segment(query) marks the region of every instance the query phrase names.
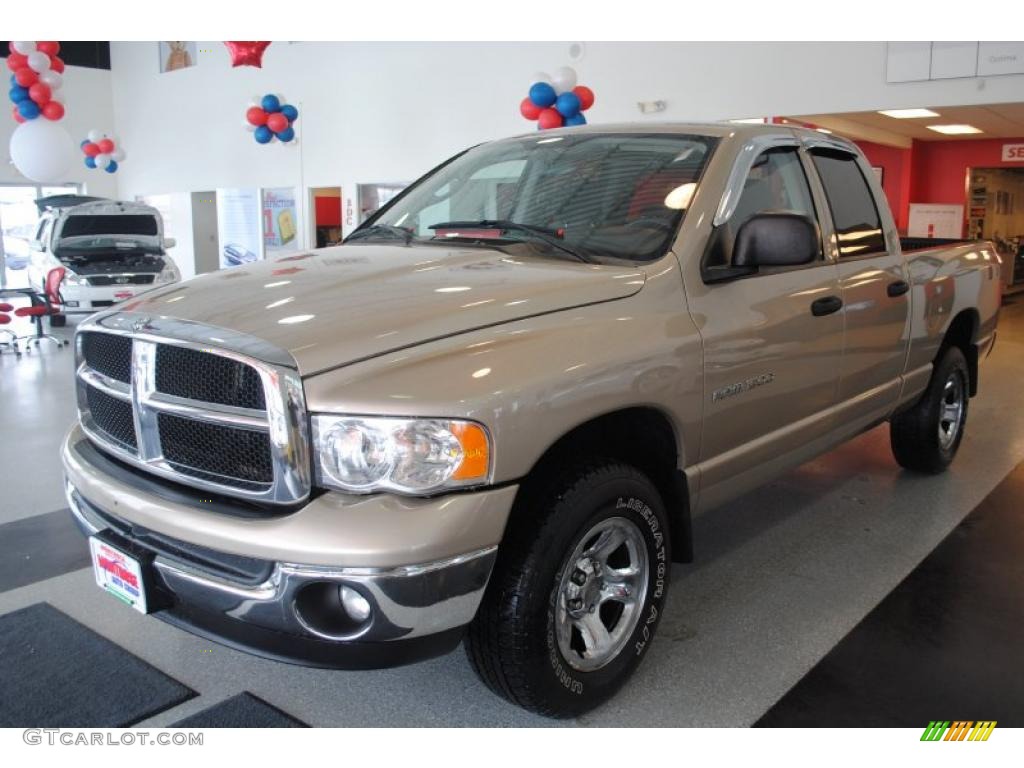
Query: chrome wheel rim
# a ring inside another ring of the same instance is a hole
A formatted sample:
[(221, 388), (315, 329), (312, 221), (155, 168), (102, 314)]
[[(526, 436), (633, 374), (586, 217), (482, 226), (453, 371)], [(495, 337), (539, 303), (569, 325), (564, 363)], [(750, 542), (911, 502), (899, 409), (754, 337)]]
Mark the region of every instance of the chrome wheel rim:
[(957, 372), (952, 372), (944, 384), (941, 402), (938, 429), (938, 435), (940, 446), (947, 451), (955, 442), (961, 430), (964, 414), (964, 384), (961, 375)]
[(648, 552), (642, 532), (636, 524), (627, 518), (613, 516), (592, 526), (579, 540), (573, 551), (563, 564), (555, 610), (556, 637), (561, 655), (570, 666), (580, 671), (594, 671), (606, 665), (616, 658), (628, 642), (639, 621), (648, 588)]

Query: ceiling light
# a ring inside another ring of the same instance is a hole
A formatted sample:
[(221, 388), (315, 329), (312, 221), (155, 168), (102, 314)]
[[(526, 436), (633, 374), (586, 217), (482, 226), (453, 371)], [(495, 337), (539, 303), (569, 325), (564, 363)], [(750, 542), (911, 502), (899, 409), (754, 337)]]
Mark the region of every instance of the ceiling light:
[(946, 125), (937, 125), (927, 126), (929, 130), (949, 135), (968, 134), (978, 134), (983, 132), (979, 129), (969, 124), (950, 124)]
[(882, 110), (877, 113), (897, 119), (909, 119), (918, 118), (937, 117), (941, 115), (931, 110), (922, 108), (913, 108), (909, 109)]
[(278, 324), (293, 324), (305, 322), (314, 318), (316, 316), (312, 314), (303, 314), (301, 315), (297, 315), (285, 317), (278, 320)]

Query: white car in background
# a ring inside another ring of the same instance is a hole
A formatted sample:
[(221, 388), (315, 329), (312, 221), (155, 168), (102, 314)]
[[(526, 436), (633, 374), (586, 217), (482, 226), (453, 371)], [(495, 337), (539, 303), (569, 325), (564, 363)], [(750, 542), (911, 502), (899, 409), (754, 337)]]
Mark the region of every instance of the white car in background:
[(145, 204), (74, 195), (57, 195), (36, 200), (41, 216), (34, 239), (29, 242), (33, 252), (29, 268), (30, 285), (43, 292), (47, 274), (56, 267), (65, 267), (66, 273), (61, 288), (62, 299), (61, 314), (50, 316), (51, 324), (58, 327), (65, 324), (67, 314), (90, 314), (154, 288), (180, 281), (180, 272), (164, 250), (174, 246), (175, 240), (163, 237), (163, 223), (158, 210)]

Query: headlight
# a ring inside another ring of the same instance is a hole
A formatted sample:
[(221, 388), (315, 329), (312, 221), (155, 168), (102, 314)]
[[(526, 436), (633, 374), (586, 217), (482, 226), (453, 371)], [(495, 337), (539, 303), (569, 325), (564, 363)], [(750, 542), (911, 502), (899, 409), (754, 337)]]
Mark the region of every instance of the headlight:
[(174, 265), (168, 263), (158, 275), (156, 281), (159, 284), (164, 284), (176, 282), (180, 279), (180, 273)]
[(87, 278), (81, 277), (69, 271), (66, 273), (63, 281), (65, 285), (75, 287), (85, 285), (87, 284)]
[(425, 494), (447, 489), (487, 483), (490, 466), (489, 438), (483, 426), (472, 422), (436, 419), (402, 419), (314, 415), (312, 420), (317, 485), (355, 493), (367, 493), (386, 490), (406, 494)]

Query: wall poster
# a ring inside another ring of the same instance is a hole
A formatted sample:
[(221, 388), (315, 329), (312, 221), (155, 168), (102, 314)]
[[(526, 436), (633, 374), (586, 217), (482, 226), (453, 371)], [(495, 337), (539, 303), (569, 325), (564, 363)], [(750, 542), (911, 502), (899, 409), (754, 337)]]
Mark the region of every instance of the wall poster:
[(298, 235), (298, 221), (295, 189), (290, 187), (284, 188), (266, 188), (262, 190), (262, 234), (265, 258), (297, 251), (299, 246)]
[(218, 236), (221, 268), (238, 266), (262, 259), (262, 231), (260, 223), (260, 199), (259, 190), (255, 188), (216, 189)]

